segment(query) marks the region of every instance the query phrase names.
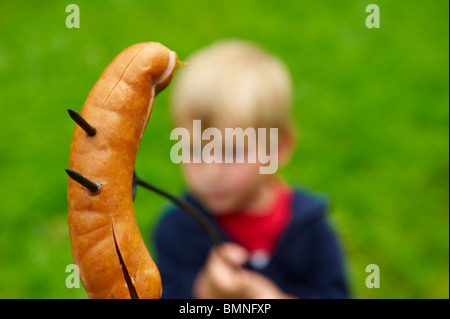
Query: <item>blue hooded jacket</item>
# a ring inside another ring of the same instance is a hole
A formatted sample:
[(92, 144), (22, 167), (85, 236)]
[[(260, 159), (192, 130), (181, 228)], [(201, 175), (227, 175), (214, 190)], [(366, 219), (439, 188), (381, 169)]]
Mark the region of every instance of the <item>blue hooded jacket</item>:
[[(250, 265), (245, 266), (262, 274), (274, 281), (283, 292), (302, 298), (349, 298), (343, 263), (342, 253), (336, 237), (326, 220), (326, 206), (324, 202), (300, 190), (295, 190), (292, 208), (292, 217), (280, 239), (274, 253), (264, 267), (257, 269)], [(193, 284), (198, 272), (202, 268), (212, 246), (212, 242), (203, 228), (188, 214), (177, 208), (171, 208), (165, 212), (155, 232), (155, 239), (157, 264), (161, 274), (163, 289), (162, 298), (193, 298), (192, 293)], [(191, 195), (187, 195), (184, 199), (199, 209), (212, 223), (225, 241), (231, 241), (214, 219)]]

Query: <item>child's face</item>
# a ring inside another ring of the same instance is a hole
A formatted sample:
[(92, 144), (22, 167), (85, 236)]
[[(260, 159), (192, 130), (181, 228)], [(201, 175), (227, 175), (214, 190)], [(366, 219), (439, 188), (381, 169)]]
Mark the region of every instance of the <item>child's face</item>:
[(206, 208), (213, 214), (221, 214), (237, 210), (244, 208), (246, 203), (250, 202), (268, 177), (268, 175), (260, 174), (259, 167), (259, 163), (193, 163), (183, 164), (183, 171), (185, 179), (189, 189)]

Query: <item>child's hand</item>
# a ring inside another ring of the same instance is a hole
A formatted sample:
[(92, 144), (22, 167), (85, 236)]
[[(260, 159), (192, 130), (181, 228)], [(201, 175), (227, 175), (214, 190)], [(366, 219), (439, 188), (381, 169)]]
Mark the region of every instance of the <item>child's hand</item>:
[(256, 272), (241, 268), (241, 266), (247, 262), (249, 257), (247, 251), (239, 245), (230, 243), (226, 243), (217, 248), (212, 249), (204, 267), (200, 272), (194, 284), (194, 296), (198, 298), (220, 298), (224, 299), (235, 298), (259, 298), (263, 299), (286, 298), (290, 297), (282, 292), (275, 283), (266, 277)]
[(200, 272), (194, 284), (194, 296), (198, 298), (247, 298), (246, 293), (245, 282), (242, 276), (243, 269), (241, 267), (248, 259), (248, 255), (245, 249), (235, 244), (230, 243), (226, 243), (218, 247), (212, 249), (206, 262), (204, 267)]

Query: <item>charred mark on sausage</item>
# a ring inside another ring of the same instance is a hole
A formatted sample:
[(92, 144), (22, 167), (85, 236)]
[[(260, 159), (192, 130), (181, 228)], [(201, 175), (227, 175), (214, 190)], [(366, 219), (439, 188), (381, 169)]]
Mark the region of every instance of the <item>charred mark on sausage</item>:
[(136, 289), (134, 286), (131, 278), (125, 264), (119, 248), (114, 230), (114, 227), (112, 227), (112, 231), (116, 250), (119, 260), (126, 284), (130, 294), (131, 299), (139, 299)]
[(69, 169), (65, 169), (65, 170), (69, 177), (80, 184), (85, 187), (93, 193), (95, 193), (102, 185), (98, 183), (93, 182), (81, 174), (74, 170)]
[(96, 133), (96, 129), (92, 126), (77, 112), (71, 109), (67, 109), (68, 112), (71, 118), (91, 137), (95, 135)]

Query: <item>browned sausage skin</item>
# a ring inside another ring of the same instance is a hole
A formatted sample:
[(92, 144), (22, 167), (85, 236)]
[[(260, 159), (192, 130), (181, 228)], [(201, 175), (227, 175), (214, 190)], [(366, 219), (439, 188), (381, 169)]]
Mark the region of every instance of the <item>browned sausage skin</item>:
[(124, 50), (108, 65), (89, 94), (81, 111), (81, 116), (95, 128), (95, 134), (88, 135), (79, 125), (75, 126), (69, 157), (69, 168), (101, 186), (96, 190), (90, 190), (70, 178), (68, 184), (68, 200), (69, 210), (68, 219), (72, 253), (75, 264), (79, 266), (81, 280), (90, 298), (160, 298), (162, 289), (159, 272), (146, 247), (136, 223), (132, 199), (132, 189), (133, 171), (138, 148), (151, 113), (154, 97), (169, 84), (176, 66), (179, 62), (176, 53), (158, 43), (138, 43)]

